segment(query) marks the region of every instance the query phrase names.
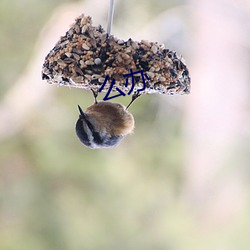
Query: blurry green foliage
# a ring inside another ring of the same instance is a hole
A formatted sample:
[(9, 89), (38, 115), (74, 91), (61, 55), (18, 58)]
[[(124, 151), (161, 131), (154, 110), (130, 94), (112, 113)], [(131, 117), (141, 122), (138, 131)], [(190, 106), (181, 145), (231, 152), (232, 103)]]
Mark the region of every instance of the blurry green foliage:
[(25, 68), (33, 49), (42, 26), (50, 16), (55, 7), (65, 2), (71, 2), (68, 0), (52, 0), (54, 1), (46, 0), (41, 1), (39, 0), (0, 0), (0, 53), (1, 57), (0, 62), (0, 97), (2, 97), (7, 88), (15, 81)]

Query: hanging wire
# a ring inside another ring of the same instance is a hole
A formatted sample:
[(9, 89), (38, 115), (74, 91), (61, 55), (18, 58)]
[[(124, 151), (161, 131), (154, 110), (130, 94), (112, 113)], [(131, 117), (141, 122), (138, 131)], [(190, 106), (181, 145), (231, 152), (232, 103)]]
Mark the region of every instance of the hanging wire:
[(110, 4), (109, 8), (108, 17), (107, 32), (109, 34), (111, 33), (113, 18), (114, 12), (115, 0), (110, 0)]

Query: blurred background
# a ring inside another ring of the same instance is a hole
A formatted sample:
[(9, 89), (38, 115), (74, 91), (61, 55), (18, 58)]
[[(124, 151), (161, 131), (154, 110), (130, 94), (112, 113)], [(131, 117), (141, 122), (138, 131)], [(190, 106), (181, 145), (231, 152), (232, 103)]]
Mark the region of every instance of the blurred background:
[[(122, 39), (158, 41), (184, 57), (190, 71), (192, 82), (191, 94), (186, 96), (171, 96), (149, 95), (139, 98), (130, 110), (136, 121), (135, 133), (129, 136), (115, 149), (91, 150), (82, 146), (75, 135), (74, 126), (78, 117), (77, 104), (85, 108), (93, 103), (92, 93), (83, 90), (49, 85), (41, 80), (41, 70), (44, 58), (81, 12), (91, 16), (95, 25), (101, 24), (106, 29), (109, 0), (72, 1), (68, 0), (1, 0), (0, 7), (0, 250), (108, 250), (112, 249), (127, 250), (223, 250), (250, 250), (250, 87), (250, 0), (244, 0), (147, 0), (127, 1), (117, 0), (112, 33)], [(131, 98), (123, 97), (114, 100), (126, 105)]]

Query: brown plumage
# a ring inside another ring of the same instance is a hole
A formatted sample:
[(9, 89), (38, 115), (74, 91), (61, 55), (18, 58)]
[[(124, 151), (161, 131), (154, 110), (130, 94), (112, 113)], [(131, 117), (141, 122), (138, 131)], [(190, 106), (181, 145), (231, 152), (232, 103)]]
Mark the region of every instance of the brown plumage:
[(96, 130), (100, 132), (104, 132), (105, 131), (111, 135), (126, 135), (132, 133), (134, 128), (134, 119), (132, 115), (127, 111), (123, 105), (117, 103), (107, 102), (99, 102), (95, 104), (94, 104), (86, 109), (85, 113), (96, 129)]
[[(117, 103), (105, 102), (96, 102), (96, 95), (94, 91), (95, 103), (91, 106), (87, 108), (85, 113), (78, 104), (79, 113), (79, 117), (76, 124), (76, 133), (80, 141), (86, 146), (92, 149), (103, 148), (110, 148), (118, 145), (123, 138), (127, 135), (133, 132), (134, 126), (134, 118), (127, 110), (123, 105)], [(134, 97), (130, 104), (136, 99)]]

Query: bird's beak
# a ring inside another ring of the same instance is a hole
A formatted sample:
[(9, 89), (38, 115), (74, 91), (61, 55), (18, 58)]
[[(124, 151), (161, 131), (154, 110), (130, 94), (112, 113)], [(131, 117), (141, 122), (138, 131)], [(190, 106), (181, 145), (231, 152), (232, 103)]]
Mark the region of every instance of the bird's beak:
[(80, 114), (80, 118), (86, 118), (85, 114), (79, 105), (78, 104), (78, 109)]

